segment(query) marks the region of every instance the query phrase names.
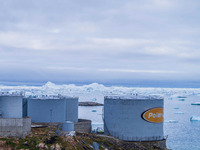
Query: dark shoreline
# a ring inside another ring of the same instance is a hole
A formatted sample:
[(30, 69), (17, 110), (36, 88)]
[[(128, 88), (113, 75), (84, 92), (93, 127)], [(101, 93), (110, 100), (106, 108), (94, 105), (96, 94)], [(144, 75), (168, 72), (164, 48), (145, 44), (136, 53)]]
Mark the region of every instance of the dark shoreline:
[(79, 106), (103, 106), (105, 105), (100, 103), (94, 102), (79, 102)]

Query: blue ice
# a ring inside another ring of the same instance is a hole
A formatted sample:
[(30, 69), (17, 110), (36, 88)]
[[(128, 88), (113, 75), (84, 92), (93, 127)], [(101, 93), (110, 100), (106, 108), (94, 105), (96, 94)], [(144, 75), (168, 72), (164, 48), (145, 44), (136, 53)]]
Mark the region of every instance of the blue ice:
[(200, 121), (200, 116), (191, 116), (190, 119), (190, 121)]

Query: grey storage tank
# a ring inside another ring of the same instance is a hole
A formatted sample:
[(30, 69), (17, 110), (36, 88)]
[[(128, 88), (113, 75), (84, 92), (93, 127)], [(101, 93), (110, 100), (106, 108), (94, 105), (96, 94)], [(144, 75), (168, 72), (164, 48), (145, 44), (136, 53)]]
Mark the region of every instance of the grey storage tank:
[(22, 116), (23, 109), (22, 111), (22, 95), (19, 93), (15, 93), (11, 94), (6, 92), (2, 92), (1, 94), (0, 92), (0, 113), (1, 111), (0, 116), (3, 118), (22, 118), (23, 114)]
[(27, 112), (24, 111), (24, 115), (32, 118), (32, 122), (55, 123), (62, 123), (66, 121), (78, 122), (78, 97), (68, 97), (59, 95), (57, 96), (48, 96), (36, 97), (32, 97), (24, 98), (24, 102), (27, 106), (23, 107), (27, 109)]
[(131, 96), (108, 96), (104, 97), (104, 133), (120, 139), (122, 140), (129, 141), (151, 141), (160, 140), (164, 139), (163, 134), (163, 104), (164, 102), (163, 97), (157, 96), (138, 96), (135, 95)]
[(26, 117), (27, 118), (23, 118), (22, 97), (22, 93), (15, 93), (1, 92), (0, 95), (0, 136), (5, 137), (24, 137), (30, 133), (31, 129), (31, 119)]

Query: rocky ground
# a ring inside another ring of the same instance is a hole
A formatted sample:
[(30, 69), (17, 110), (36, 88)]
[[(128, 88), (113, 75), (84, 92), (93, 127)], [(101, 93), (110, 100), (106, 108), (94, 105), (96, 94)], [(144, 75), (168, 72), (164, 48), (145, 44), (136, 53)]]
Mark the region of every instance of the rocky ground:
[(105, 105), (100, 103), (94, 102), (79, 102), (79, 106), (103, 106)]
[(157, 147), (160, 145), (155, 142), (150, 144), (148, 143), (150, 142), (126, 142), (107, 136), (100, 135), (94, 134), (78, 133), (77, 132), (75, 136), (57, 136), (56, 133), (57, 128), (53, 127), (47, 127), (43, 128), (32, 128), (32, 133), (24, 139), (20, 138), (17, 139), (13, 138), (0, 138), (0, 150), (32, 150), (85, 150), (93, 150), (93, 144), (94, 142), (98, 143), (99, 147), (100, 150), (161, 150), (161, 148)]

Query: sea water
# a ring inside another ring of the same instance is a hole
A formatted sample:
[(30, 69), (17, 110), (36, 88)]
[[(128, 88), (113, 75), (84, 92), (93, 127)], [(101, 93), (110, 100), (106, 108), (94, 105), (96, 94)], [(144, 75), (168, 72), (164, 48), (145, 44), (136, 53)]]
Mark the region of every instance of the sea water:
[[(200, 116), (200, 109), (199, 105), (191, 105), (191, 103), (196, 101), (200, 101), (200, 96), (192, 96), (192, 95), (185, 98), (185, 101), (179, 101), (179, 98), (174, 98), (171, 100), (165, 99), (164, 104), (164, 121), (165, 119), (164, 126), (164, 131), (165, 135), (168, 135), (167, 143), (167, 147), (171, 149), (178, 150), (200, 150), (200, 135), (199, 137), (200, 129), (200, 120), (193, 121), (189, 119), (193, 116)], [(177, 122), (171, 122), (170, 124), (169, 120), (174, 120)], [(173, 109), (175, 108), (179, 107), (178, 108), (180, 109)], [(183, 112), (181, 113), (176, 113), (178, 112)]]
[[(42, 86), (0, 86), (0, 91), (5, 91), (12, 92), (19, 91), (24, 91), (26, 96), (33, 95), (52, 95), (59, 94), (73, 96), (79, 96), (79, 101), (93, 101), (103, 103), (105, 95), (127, 95), (136, 94), (143, 95), (156, 94), (160, 94), (164, 96), (164, 135), (168, 136), (167, 141), (167, 148), (175, 150), (200, 150), (200, 120), (197, 119), (200, 118), (200, 105), (191, 105), (191, 103), (200, 102), (200, 88), (157, 88), (153, 87), (149, 88), (145, 87), (146, 88), (119, 86), (113, 86), (107, 87), (101, 84), (95, 83), (86, 85), (78, 86), (71, 84), (56, 85), (56, 84), (49, 82)], [(95, 129), (98, 127), (103, 127), (103, 106), (79, 106), (79, 118), (88, 119), (92, 120), (92, 128)], [(192, 116), (196, 118), (195, 120), (190, 119)]]
[[(194, 115), (196, 116), (200, 116), (200, 106), (198, 105), (191, 105), (191, 102), (194, 102), (198, 100), (200, 101), (200, 97), (198, 96), (193, 96), (185, 98), (185, 101), (179, 101), (179, 98), (175, 98), (171, 99), (170, 100), (166, 97), (164, 101), (164, 133), (166, 137), (167, 135), (167, 148), (175, 150), (200, 150), (200, 120), (198, 121), (192, 121), (191, 122), (190, 117)], [(98, 127), (103, 127), (103, 123), (102, 114), (103, 106), (91, 106), (93, 107), (85, 106), (79, 106), (79, 118), (82, 118), (91, 119), (93, 123), (92, 124), (93, 129), (95, 129)], [(96, 112), (92, 112), (92, 110), (96, 110)], [(175, 109), (175, 108), (179, 108), (180, 109)]]

